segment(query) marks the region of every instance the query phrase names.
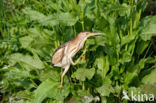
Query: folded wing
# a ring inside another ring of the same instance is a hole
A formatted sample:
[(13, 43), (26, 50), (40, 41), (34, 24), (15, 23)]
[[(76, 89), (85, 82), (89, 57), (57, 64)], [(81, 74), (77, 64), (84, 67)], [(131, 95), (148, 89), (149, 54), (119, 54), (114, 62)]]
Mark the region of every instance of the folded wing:
[(64, 55), (65, 50), (65, 46), (66, 47), (68, 42), (67, 42), (63, 44), (57, 49), (56, 50), (53, 55), (52, 58), (52, 64), (56, 65), (62, 62), (62, 59)]

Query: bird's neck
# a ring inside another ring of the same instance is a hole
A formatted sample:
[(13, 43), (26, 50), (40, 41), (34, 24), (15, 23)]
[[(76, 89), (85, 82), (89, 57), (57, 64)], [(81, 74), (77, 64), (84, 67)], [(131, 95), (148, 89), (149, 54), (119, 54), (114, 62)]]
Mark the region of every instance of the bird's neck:
[(84, 46), (85, 42), (87, 38), (88, 37), (81, 39), (80, 38), (79, 46), (80, 44), (80, 48), (81, 50)]
[(84, 45), (87, 38), (87, 37), (84, 38), (78, 37), (77, 36), (75, 37), (70, 41), (74, 43), (72, 44), (74, 44), (80, 47), (80, 49), (82, 49)]

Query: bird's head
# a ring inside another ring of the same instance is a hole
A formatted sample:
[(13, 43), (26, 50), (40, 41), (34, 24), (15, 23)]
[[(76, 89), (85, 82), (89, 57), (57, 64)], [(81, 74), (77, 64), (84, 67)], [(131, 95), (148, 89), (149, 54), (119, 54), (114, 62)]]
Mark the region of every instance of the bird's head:
[(102, 33), (87, 32), (85, 31), (86, 32), (81, 32), (77, 35), (81, 38), (87, 38), (91, 36), (100, 35), (102, 35)]

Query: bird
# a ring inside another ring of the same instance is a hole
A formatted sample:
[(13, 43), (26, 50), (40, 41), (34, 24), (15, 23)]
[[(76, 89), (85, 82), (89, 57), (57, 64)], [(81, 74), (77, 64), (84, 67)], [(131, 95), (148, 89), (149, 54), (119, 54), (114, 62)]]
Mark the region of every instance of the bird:
[(64, 70), (62, 74), (61, 75), (61, 81), (60, 88), (64, 87), (63, 86), (63, 80), (64, 76), (67, 72), (69, 69), (71, 64), (74, 65), (76, 65), (79, 61), (81, 57), (85, 54), (85, 50), (81, 55), (76, 61), (77, 62), (73, 62), (72, 58), (76, 55), (76, 53), (80, 51), (82, 49), (83, 49), (85, 42), (87, 39), (89, 37), (97, 35), (102, 35), (102, 33), (97, 33), (85, 31), (86, 32), (81, 32), (71, 40), (67, 42), (66, 42), (58, 47), (55, 51), (52, 56), (52, 63), (54, 66), (55, 67), (60, 67), (64, 68)]

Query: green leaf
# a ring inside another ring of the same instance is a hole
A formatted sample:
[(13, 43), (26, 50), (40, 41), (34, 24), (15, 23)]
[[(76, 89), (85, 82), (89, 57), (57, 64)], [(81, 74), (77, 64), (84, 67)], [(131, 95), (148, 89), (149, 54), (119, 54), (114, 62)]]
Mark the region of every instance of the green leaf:
[(145, 84), (141, 86), (142, 91), (147, 94), (154, 94), (155, 97), (156, 95), (156, 84)]
[(125, 74), (124, 85), (125, 87), (129, 87), (127, 86), (132, 82), (135, 77), (137, 78), (137, 76), (138, 76), (136, 72), (130, 73), (132, 72), (128, 72)]
[(119, 92), (120, 94), (122, 89), (121, 86), (118, 85), (115, 87), (114, 88), (115, 93), (119, 94)]
[(116, 10), (121, 9), (118, 11), (120, 16), (127, 16), (125, 15), (129, 16), (130, 14), (130, 10), (131, 6), (126, 4), (127, 3), (123, 3), (121, 6), (117, 6), (120, 8), (116, 8)]
[(41, 29), (40, 29), (36, 27), (32, 28), (29, 28), (28, 30), (28, 34), (30, 35), (19, 38), (19, 40), (21, 44), (22, 47), (26, 49), (31, 51), (35, 51), (40, 52), (38, 51), (43, 50), (43, 46), (44, 48), (48, 48), (49, 44), (51, 47), (50, 43), (51, 45), (52, 43), (50, 40), (50, 35), (44, 33), (47, 32), (49, 33), (51, 31), (47, 31), (45, 28), (43, 32)]
[(31, 44), (33, 40), (33, 38), (29, 36), (25, 36), (19, 39), (19, 40), (21, 44), (21, 45), (23, 48), (27, 48), (31, 47)]
[(33, 103), (42, 103), (43, 100), (47, 98), (51, 98), (59, 100), (67, 96), (68, 96), (69, 92), (69, 82), (68, 85), (64, 85), (63, 89), (60, 91), (59, 86), (60, 86), (60, 82), (57, 82), (51, 79), (47, 79), (46, 81), (42, 82), (39, 86), (35, 91), (34, 94), (35, 92), (34, 96)]
[(78, 70), (72, 74), (72, 77), (77, 79), (81, 81), (85, 81), (87, 77), (90, 81), (90, 78), (91, 80), (95, 72), (95, 69), (93, 68), (89, 69), (83, 68), (78, 68), (80, 69), (76, 69)]
[(150, 40), (152, 36), (156, 36), (156, 28), (155, 30), (156, 26), (156, 16), (150, 16), (146, 17), (142, 20), (140, 30), (141, 28), (141, 33), (140, 34), (141, 38), (145, 41)]
[(129, 16), (130, 14), (130, 5), (125, 4), (127, 3), (120, 4), (117, 2), (113, 4), (109, 4), (107, 7), (107, 12), (113, 12), (114, 10), (114, 12), (119, 14), (121, 16)]
[(44, 64), (43, 63), (40, 59), (35, 53), (34, 56), (19, 54), (21, 53), (16, 53), (12, 54), (9, 58), (9, 60), (10, 64), (14, 65), (16, 63), (21, 62), (31, 66), (38, 69), (43, 69), (44, 68)]
[(56, 81), (60, 81), (60, 75), (56, 70), (55, 72), (54, 68), (50, 69), (52, 68), (45, 70), (40, 72), (39, 79), (39, 80), (44, 81), (48, 78), (50, 77), (52, 79)]
[(24, 10), (23, 8), (23, 11), (26, 15), (30, 17), (30, 20), (34, 21), (32, 20), (36, 21), (40, 20), (46, 17), (45, 15), (37, 11), (33, 10), (29, 8), (25, 8)]
[(130, 62), (131, 60), (131, 54), (127, 51), (122, 51), (120, 55), (121, 55), (121, 57), (119, 61), (120, 63), (124, 64), (126, 62)]
[(136, 48), (136, 53), (139, 55), (141, 55), (146, 49), (149, 45), (150, 42), (145, 41), (141, 40), (138, 42), (137, 41)]
[(47, 0), (46, 2), (46, 6), (49, 6), (51, 10), (52, 9), (53, 11), (53, 9), (57, 11), (58, 12), (60, 12), (63, 8), (62, 9), (62, 5), (58, 4), (60, 3), (60, 1), (56, 2), (58, 1), (54, 2), (56, 1)]
[(97, 92), (100, 93), (101, 96), (109, 96), (111, 92), (115, 92), (114, 91), (111, 85), (111, 80), (107, 78), (106, 77), (103, 81), (103, 83), (101, 87), (96, 88)]
[(40, 86), (36, 89), (34, 99), (33, 98), (33, 103), (41, 103), (45, 98), (50, 97), (48, 98), (55, 97), (58, 91), (59, 83), (60, 82), (56, 82), (50, 79), (45, 80), (47, 81), (42, 82), (42, 84), (40, 84)]
[(27, 90), (31, 90), (29, 89), (36, 87), (31, 83), (33, 82), (29, 80), (31, 79), (27, 79), (30, 78), (32, 79), (36, 77), (34, 76), (28, 71), (14, 67), (11, 67), (9, 68), (10, 70), (4, 74), (5, 78), (6, 78), (7, 82), (10, 81), (15, 81), (11, 83), (13, 84), (17, 87), (22, 87), (26, 89)]
[(125, 45), (125, 44), (129, 43), (133, 40), (135, 39), (136, 35), (127, 35), (121, 38), (121, 46)]
[(70, 14), (72, 13), (57, 13), (59, 14), (54, 14), (46, 17), (43, 19), (39, 21), (42, 25), (47, 26), (54, 26), (60, 24), (68, 26), (72, 26), (73, 25), (78, 21), (78, 17), (76, 17), (72, 15)]
[(147, 60), (148, 59), (144, 59), (144, 58), (140, 60), (138, 65), (140, 69), (140, 70), (144, 68), (145, 64), (145, 63)]
[(105, 77), (109, 69), (109, 65), (108, 56), (104, 56), (103, 52), (100, 52), (98, 57), (97, 60), (97, 66), (100, 71), (99, 71), (103, 79)]
[(142, 82), (145, 84), (152, 84), (156, 83), (156, 78), (155, 80), (156, 76), (156, 69), (152, 70), (150, 74), (149, 74), (144, 77), (143, 76)]
[(32, 92), (31, 92), (27, 90), (22, 90), (16, 93), (16, 95), (17, 98), (26, 98), (33, 99), (31, 98), (32, 96)]
[(71, 13), (56, 13), (52, 15), (48, 16), (46, 16), (43, 14), (37, 11), (33, 10), (29, 8), (25, 8), (27, 9), (23, 9), (23, 11), (26, 15), (30, 17), (30, 20), (39, 22), (40, 23), (45, 26), (54, 26), (60, 24), (66, 25), (67, 26), (71, 26), (75, 24), (78, 20), (78, 17), (73, 16)]
[(107, 45), (104, 47), (104, 51), (107, 53), (108, 57), (108, 60), (110, 65), (115, 65), (117, 61), (117, 59), (116, 50), (111, 46)]
[(31, 77), (30, 73), (27, 71), (21, 70), (15, 67), (10, 67), (10, 69), (9, 67), (10, 71), (4, 74), (6, 75), (8, 79), (12, 78), (13, 79), (20, 79), (18, 80), (26, 78)]
[(97, 58), (97, 67), (102, 70), (104, 69), (104, 54), (101, 52), (100, 52), (98, 57), (100, 58)]

